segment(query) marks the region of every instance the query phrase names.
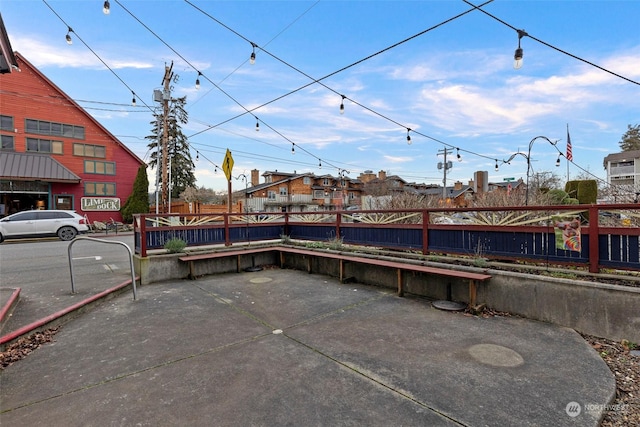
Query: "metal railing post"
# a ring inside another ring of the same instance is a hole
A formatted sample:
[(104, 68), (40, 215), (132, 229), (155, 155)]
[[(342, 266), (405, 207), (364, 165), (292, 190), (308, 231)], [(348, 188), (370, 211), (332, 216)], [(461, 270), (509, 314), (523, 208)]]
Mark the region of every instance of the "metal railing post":
[(75, 281), (72, 258), (72, 250), (73, 246), (77, 241), (84, 240), (89, 240), (104, 243), (113, 244), (117, 244), (125, 247), (129, 253), (129, 257), (131, 274), (133, 294), (134, 300), (138, 299), (137, 298), (137, 293), (135, 275), (133, 259), (133, 255), (131, 250), (127, 244), (122, 242), (116, 241), (104, 240), (95, 238), (80, 236), (71, 241), (68, 246), (68, 255), (70, 271), (72, 293), (75, 293)]

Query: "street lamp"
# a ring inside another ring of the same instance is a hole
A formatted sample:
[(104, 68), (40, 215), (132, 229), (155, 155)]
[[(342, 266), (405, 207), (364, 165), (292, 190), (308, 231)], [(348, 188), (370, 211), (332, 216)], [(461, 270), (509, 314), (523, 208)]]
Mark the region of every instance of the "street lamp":
[(346, 181), (345, 176), (351, 173), (347, 170), (343, 169), (339, 169), (338, 174), (339, 178), (340, 190), (340, 208), (344, 210), (345, 198), (345, 189)]
[(530, 141), (528, 149), (528, 153), (526, 157), (527, 161), (527, 171), (526, 188), (525, 205), (528, 205), (529, 183), (529, 177), (531, 166), (531, 152), (533, 144), (537, 139), (543, 139), (549, 142), (551, 145), (556, 146), (558, 141), (552, 141), (545, 136), (536, 136)]

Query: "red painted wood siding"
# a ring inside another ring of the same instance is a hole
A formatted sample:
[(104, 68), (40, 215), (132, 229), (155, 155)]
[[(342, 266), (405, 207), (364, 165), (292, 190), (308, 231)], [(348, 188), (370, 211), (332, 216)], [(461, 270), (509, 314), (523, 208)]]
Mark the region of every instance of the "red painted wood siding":
[[(63, 155), (51, 154), (53, 158), (80, 177), (82, 181), (78, 184), (51, 183), (51, 196), (65, 194), (74, 196), (74, 207), (80, 214), (87, 214), (90, 220), (104, 221), (110, 219), (121, 220), (120, 212), (81, 211), (81, 199), (84, 195), (84, 182), (108, 182), (116, 184), (116, 195), (123, 206), (131, 192), (138, 169), (144, 163), (80, 107), (21, 56), (17, 55), (21, 71), (0, 75), (0, 114), (13, 117), (15, 132), (1, 132), (14, 135), (14, 151), (19, 152), (26, 152), (26, 138), (30, 137), (63, 141)], [(25, 133), (25, 122), (26, 118), (85, 127), (85, 140), (63, 137)], [(116, 175), (88, 174), (84, 172), (84, 160), (90, 160), (112, 162), (116, 163)], [(106, 158), (92, 158), (73, 155), (73, 143), (78, 143), (105, 146)]]

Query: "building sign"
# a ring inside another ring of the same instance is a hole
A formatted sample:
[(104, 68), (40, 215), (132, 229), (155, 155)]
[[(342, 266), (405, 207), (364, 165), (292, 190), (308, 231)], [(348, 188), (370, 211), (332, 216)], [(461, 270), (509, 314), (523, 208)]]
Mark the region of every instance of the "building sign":
[(112, 198), (86, 197), (82, 197), (81, 200), (81, 210), (86, 211), (120, 211), (120, 198)]

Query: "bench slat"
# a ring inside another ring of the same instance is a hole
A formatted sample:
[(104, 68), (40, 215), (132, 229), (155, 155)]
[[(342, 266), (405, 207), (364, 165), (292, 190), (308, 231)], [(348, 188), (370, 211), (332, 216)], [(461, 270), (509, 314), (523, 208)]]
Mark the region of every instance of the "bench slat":
[(194, 261), (233, 256), (237, 256), (237, 271), (240, 272), (240, 259), (241, 255), (273, 251), (278, 251), (280, 255), (280, 265), (284, 267), (284, 253), (290, 253), (308, 256), (307, 269), (311, 274), (311, 257), (320, 257), (339, 260), (339, 278), (342, 283), (344, 276), (344, 262), (349, 262), (373, 265), (396, 269), (397, 275), (397, 290), (399, 297), (404, 295), (402, 275), (403, 270), (432, 274), (468, 280), (469, 292), (469, 305), (474, 308), (476, 304), (477, 281), (485, 281), (491, 278), (491, 275), (487, 274), (435, 267), (418, 264), (356, 256), (298, 248), (273, 246), (273, 247), (252, 247), (235, 250), (227, 250), (179, 257), (180, 261), (189, 262), (189, 277), (195, 280), (195, 268)]
[(337, 259), (358, 263), (362, 263), (392, 268), (401, 268), (407, 270), (422, 272), (432, 274), (444, 275), (458, 278), (485, 281), (491, 278), (491, 275), (487, 274), (455, 270), (446, 268), (442, 268), (402, 262), (362, 257), (354, 257), (354, 256), (301, 249), (293, 248), (286, 248), (282, 247), (277, 249), (283, 252)]

